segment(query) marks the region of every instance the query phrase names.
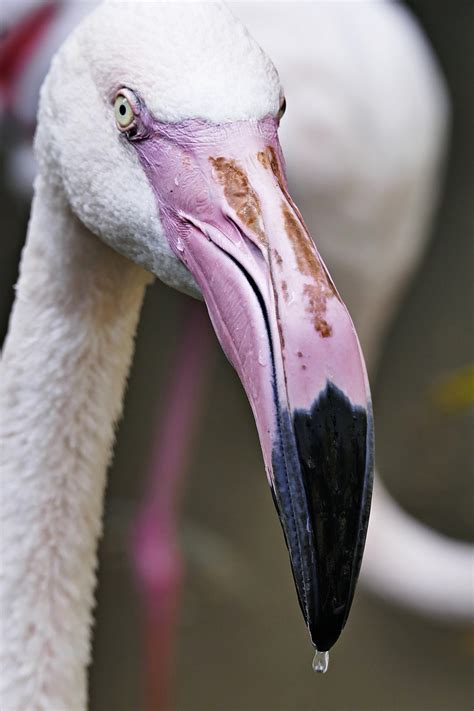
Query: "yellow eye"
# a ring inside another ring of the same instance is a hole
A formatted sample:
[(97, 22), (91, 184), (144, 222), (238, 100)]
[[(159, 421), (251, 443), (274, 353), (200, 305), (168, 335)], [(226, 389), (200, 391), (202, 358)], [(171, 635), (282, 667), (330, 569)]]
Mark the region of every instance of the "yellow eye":
[(129, 128), (134, 123), (135, 117), (130, 103), (127, 97), (123, 93), (118, 93), (115, 99), (114, 108), (116, 122), (119, 129), (124, 130)]

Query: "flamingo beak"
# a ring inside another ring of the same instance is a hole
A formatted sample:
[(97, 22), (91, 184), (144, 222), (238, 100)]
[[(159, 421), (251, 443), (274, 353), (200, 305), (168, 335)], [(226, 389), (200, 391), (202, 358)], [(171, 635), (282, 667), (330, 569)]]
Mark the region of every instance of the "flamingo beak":
[(338, 638), (346, 622), (360, 568), (368, 522), (373, 471), (373, 430), (369, 390), (363, 358), (352, 321), (287, 190), (275, 119), (269, 118), (259, 121), (214, 126), (193, 120), (177, 126), (163, 126), (150, 138), (134, 143), (156, 196), (165, 233), (175, 254), (189, 269), (201, 289), (212, 323), (225, 353), (239, 375), (255, 417), (270, 487), (286, 540), (299, 601), (312, 642), (319, 652), (329, 650)]

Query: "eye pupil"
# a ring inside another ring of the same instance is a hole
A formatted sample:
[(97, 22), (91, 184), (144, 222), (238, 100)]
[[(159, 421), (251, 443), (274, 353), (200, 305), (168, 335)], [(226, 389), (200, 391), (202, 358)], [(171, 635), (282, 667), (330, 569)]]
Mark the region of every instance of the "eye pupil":
[(123, 117), (126, 113), (126, 108), (124, 104), (121, 104), (119, 108), (119, 112)]

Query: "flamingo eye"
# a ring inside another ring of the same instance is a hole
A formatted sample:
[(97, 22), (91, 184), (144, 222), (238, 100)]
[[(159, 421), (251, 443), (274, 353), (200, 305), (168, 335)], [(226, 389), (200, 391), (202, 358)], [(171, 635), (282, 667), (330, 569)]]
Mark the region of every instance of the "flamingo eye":
[(116, 95), (114, 106), (114, 110), (117, 127), (122, 131), (130, 129), (135, 120), (135, 116), (130, 101), (124, 93), (120, 92)]

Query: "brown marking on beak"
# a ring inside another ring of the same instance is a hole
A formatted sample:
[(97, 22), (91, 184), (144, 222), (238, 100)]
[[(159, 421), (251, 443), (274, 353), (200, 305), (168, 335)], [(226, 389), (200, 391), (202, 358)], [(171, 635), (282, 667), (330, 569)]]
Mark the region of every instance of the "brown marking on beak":
[(329, 278), (317, 255), (310, 238), (303, 228), (300, 221), (290, 209), (287, 203), (282, 200), (281, 207), (284, 218), (285, 229), (291, 242), (296, 259), (298, 269), (300, 273), (313, 279), (313, 284), (305, 284), (303, 292), (308, 301), (306, 311), (311, 314), (315, 329), (323, 338), (331, 337), (332, 329), (325, 318), (326, 312), (326, 303), (328, 299), (337, 295)]
[[(284, 362), (286, 360), (285, 349), (285, 339), (283, 331), (283, 329), (280, 318), (277, 318), (277, 323), (280, 341), (282, 357)], [(286, 372), (285, 374), (284, 372), (285, 385), (287, 381), (287, 379)]]
[(273, 147), (269, 145), (266, 148), (265, 159), (259, 159), (263, 166), (271, 169), (276, 179), (280, 189), (297, 216), (302, 223), (304, 221), (298, 208), (293, 201), (290, 194), (288, 192), (286, 184), (286, 178), (282, 167), (276, 152)]
[(289, 207), (287, 203), (282, 200), (281, 207), (284, 219), (285, 227), (286, 232), (291, 241), (297, 262), (298, 270), (304, 275), (313, 277), (316, 282), (328, 282), (327, 277), (317, 257), (309, 237), (302, 228), (301, 224)]
[(234, 210), (241, 221), (255, 233), (263, 245), (268, 245), (267, 239), (261, 225), (261, 208), (259, 199), (252, 187), (244, 170), (239, 166), (235, 160), (229, 159), (222, 157), (210, 157), (209, 159), (215, 170), (220, 184), (224, 187), (224, 194), (230, 207)]
[(258, 160), (265, 169), (268, 169), (270, 166), (269, 157), (268, 159), (267, 151), (259, 151), (257, 154), (257, 158)]
[(332, 291), (329, 295), (326, 289), (319, 284), (305, 284), (303, 291), (308, 300), (308, 304), (306, 308), (306, 312), (310, 313), (312, 317), (315, 330), (320, 334), (322, 338), (326, 338), (332, 336), (332, 328), (325, 319), (326, 311), (326, 303), (328, 296), (332, 296)]
[(283, 296), (285, 301), (288, 302), (289, 294), (287, 282), (284, 279), (281, 283), (282, 290)]
[(285, 183), (285, 178), (274, 149), (272, 146), (267, 146), (267, 151), (268, 161), (272, 171), (277, 179), (280, 188), (285, 195), (287, 195), (287, 191)]
[(286, 185), (285, 177), (274, 149), (272, 146), (267, 146), (265, 151), (262, 151), (257, 154), (257, 158), (264, 168), (271, 169), (282, 192), (300, 217), (299, 212), (293, 202), (287, 190)]
[(275, 152), (272, 146), (267, 146), (265, 150), (257, 153), (257, 159), (265, 169), (271, 169), (275, 176), (279, 186), (283, 193), (287, 196), (287, 193), (284, 176), (282, 171)]
[(274, 249), (272, 250), (273, 254), (273, 255), (278, 266), (281, 267), (283, 263), (283, 260), (281, 256), (278, 251), (279, 250)]

